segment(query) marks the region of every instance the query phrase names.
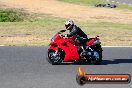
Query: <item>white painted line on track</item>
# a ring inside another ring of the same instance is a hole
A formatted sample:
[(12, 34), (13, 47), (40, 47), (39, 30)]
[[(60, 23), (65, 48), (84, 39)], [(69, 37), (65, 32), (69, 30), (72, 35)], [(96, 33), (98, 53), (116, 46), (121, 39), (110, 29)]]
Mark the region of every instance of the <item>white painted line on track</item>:
[(0, 45), (1, 46), (6, 46), (4, 45)]

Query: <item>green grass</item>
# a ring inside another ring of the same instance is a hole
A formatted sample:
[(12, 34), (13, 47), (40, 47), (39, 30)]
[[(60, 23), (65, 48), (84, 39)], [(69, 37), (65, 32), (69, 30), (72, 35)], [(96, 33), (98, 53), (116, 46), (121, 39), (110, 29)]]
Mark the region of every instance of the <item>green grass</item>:
[(59, 28), (63, 23), (64, 20), (59, 20), (59, 18), (56, 18), (45, 15), (42, 19), (38, 19), (31, 22), (30, 21), (18, 22), (0, 22), (0, 35), (24, 35), (28, 34), (31, 35), (29, 34), (34, 35), (44, 35), (48, 36), (51, 35), (47, 33), (52, 32), (54, 32), (59, 29)]
[(114, 46), (119, 45), (132, 45), (132, 23), (126, 24), (119, 23), (105, 22), (84, 22), (86, 23), (81, 23), (79, 24), (80, 26), (88, 35), (93, 37), (94, 36), (99, 35), (102, 41), (103, 45), (116, 45)]
[(123, 4), (109, 1), (103, 0), (57, 0), (60, 1), (64, 1), (65, 2), (78, 4), (82, 5), (91, 6), (95, 6), (95, 4), (114, 4), (118, 6), (117, 9), (125, 9), (132, 10), (132, 5)]
[(132, 5), (123, 4), (119, 4), (118, 7), (120, 9), (125, 9), (132, 10)]
[(24, 21), (26, 17), (27, 14), (24, 13), (15, 9), (4, 8), (0, 8), (0, 22), (15, 22)]

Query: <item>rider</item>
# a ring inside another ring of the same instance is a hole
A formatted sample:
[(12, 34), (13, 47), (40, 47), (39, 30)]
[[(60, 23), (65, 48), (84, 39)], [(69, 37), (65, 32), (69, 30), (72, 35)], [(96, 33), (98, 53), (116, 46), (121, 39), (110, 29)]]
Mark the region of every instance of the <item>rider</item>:
[(74, 36), (72, 37), (77, 38), (76, 43), (79, 47), (80, 46), (85, 45), (85, 44), (88, 40), (87, 36), (80, 28), (75, 25), (73, 20), (68, 20), (65, 22), (65, 26), (68, 31), (69, 29), (69, 34), (67, 34), (67, 37), (71, 37)]
[[(78, 46), (84, 46), (85, 44), (88, 40), (87, 36), (80, 28), (75, 25), (73, 20), (68, 20), (65, 22), (65, 26), (68, 31), (69, 29), (69, 34), (67, 34), (67, 37), (72, 37), (72, 35), (75, 39), (76, 45)], [(84, 47), (82, 47), (82, 48), (83, 48)]]

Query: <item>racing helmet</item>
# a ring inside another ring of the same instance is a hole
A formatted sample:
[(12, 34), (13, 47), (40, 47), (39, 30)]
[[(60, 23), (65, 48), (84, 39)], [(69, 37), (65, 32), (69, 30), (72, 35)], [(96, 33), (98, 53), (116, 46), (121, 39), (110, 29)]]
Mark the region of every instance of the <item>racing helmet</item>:
[(67, 30), (71, 30), (72, 29), (74, 25), (74, 21), (72, 20), (67, 20), (65, 23), (65, 27)]

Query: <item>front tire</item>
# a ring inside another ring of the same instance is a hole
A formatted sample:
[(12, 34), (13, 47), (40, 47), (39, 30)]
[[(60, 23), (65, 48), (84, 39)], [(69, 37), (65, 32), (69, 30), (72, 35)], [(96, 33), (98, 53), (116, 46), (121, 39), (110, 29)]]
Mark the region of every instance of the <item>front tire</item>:
[(51, 50), (49, 51), (48, 52), (48, 56), (47, 60), (50, 64), (54, 65), (61, 64), (64, 58), (64, 54), (60, 51), (55, 52), (57, 51), (54, 50)]

